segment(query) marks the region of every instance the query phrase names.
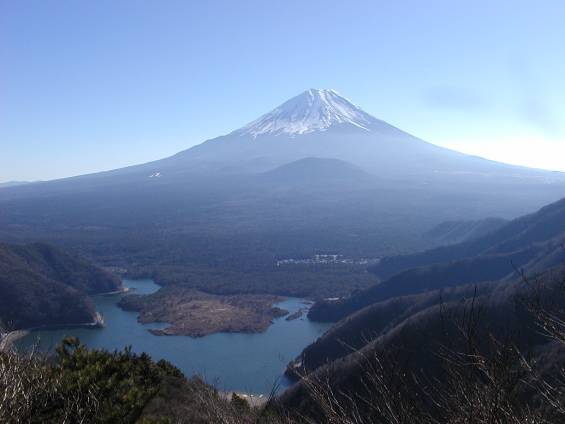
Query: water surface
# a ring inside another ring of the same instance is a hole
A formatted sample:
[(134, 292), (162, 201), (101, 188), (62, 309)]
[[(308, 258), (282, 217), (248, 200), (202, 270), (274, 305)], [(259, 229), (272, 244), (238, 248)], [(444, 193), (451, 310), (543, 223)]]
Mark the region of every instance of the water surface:
[[(92, 348), (101, 348), (110, 350), (119, 349), (129, 345), (136, 352), (148, 352), (155, 360), (164, 359), (170, 361), (187, 375), (200, 374), (220, 389), (243, 391), (250, 393), (263, 394), (269, 393), (276, 381), (284, 388), (291, 384), (282, 374), (287, 363), (298, 355), (304, 347), (313, 342), (329, 328), (329, 324), (311, 322), (304, 316), (293, 321), (287, 321), (284, 317), (275, 320), (266, 332), (255, 334), (239, 334), (219, 333), (200, 338), (194, 338), (183, 336), (154, 336), (146, 330), (152, 328), (164, 328), (168, 324), (154, 324), (144, 325), (137, 322), (137, 313), (122, 310), (117, 305), (123, 294), (107, 296), (95, 296), (94, 300), (97, 310), (104, 315), (106, 327), (98, 329), (77, 328), (62, 330), (35, 331), (19, 341), (18, 348), (26, 348), (38, 342), (40, 350), (52, 350), (64, 336), (77, 336), (83, 343)], [(160, 288), (151, 280), (124, 280), (124, 285), (139, 294), (151, 294)], [(276, 305), (292, 313), (306, 306), (303, 299), (291, 298)]]

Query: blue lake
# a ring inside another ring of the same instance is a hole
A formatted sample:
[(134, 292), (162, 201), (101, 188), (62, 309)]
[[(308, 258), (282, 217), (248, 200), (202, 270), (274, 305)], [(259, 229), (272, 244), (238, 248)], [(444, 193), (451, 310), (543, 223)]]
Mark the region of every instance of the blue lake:
[[(120, 349), (129, 345), (136, 352), (148, 352), (155, 360), (164, 359), (170, 361), (188, 376), (199, 374), (222, 390), (235, 390), (258, 394), (268, 394), (276, 382), (283, 388), (291, 384), (283, 375), (286, 364), (300, 353), (304, 347), (316, 340), (329, 328), (330, 324), (310, 322), (305, 316), (289, 322), (284, 318), (276, 319), (266, 332), (255, 334), (239, 334), (219, 333), (200, 338), (194, 338), (183, 336), (154, 336), (146, 330), (153, 328), (164, 328), (166, 324), (143, 325), (137, 322), (137, 313), (124, 311), (116, 305), (124, 294), (94, 297), (96, 308), (105, 318), (105, 327), (97, 329), (76, 328), (63, 330), (35, 331), (17, 342), (18, 348), (24, 349), (36, 344), (43, 351), (51, 351), (64, 336), (74, 336), (90, 347), (109, 350)], [(149, 294), (154, 292), (160, 288), (151, 280), (124, 280), (124, 286), (129, 287), (134, 294)], [(276, 305), (292, 313), (306, 306), (303, 299), (290, 298)]]

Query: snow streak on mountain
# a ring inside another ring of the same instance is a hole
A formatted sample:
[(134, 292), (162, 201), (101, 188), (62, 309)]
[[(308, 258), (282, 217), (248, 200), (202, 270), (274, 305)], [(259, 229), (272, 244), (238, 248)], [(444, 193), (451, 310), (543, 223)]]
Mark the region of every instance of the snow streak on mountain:
[(235, 131), (232, 135), (256, 137), (262, 135), (288, 135), (292, 136), (319, 131), (324, 131), (335, 125), (349, 125), (368, 132), (376, 125), (380, 125), (383, 123), (367, 113), (331, 89), (310, 89), (284, 103), (280, 106), (240, 129)]

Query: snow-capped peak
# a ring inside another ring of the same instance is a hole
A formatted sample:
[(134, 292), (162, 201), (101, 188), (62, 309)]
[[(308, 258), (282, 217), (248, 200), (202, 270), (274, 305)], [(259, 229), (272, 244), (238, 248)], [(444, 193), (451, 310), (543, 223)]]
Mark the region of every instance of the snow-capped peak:
[(366, 131), (370, 131), (372, 127), (380, 121), (368, 114), (332, 89), (310, 89), (284, 103), (272, 111), (233, 133), (235, 135), (256, 137), (260, 135), (297, 135), (310, 133), (316, 131), (324, 131), (337, 124), (348, 124)]

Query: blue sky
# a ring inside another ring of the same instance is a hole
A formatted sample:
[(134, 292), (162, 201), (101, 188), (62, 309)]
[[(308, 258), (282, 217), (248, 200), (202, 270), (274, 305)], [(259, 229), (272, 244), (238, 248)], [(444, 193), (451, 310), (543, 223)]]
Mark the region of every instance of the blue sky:
[(214, 0), (198, 1), (176, 0), (0, 0), (0, 181), (49, 179), (114, 168), (161, 158), (241, 126), (307, 88), (333, 88), (374, 115), (428, 141), (497, 160), (565, 171), (565, 60), (563, 53), (565, 4), (562, 0), (473, 0), (326, 1), (318, 0)]

